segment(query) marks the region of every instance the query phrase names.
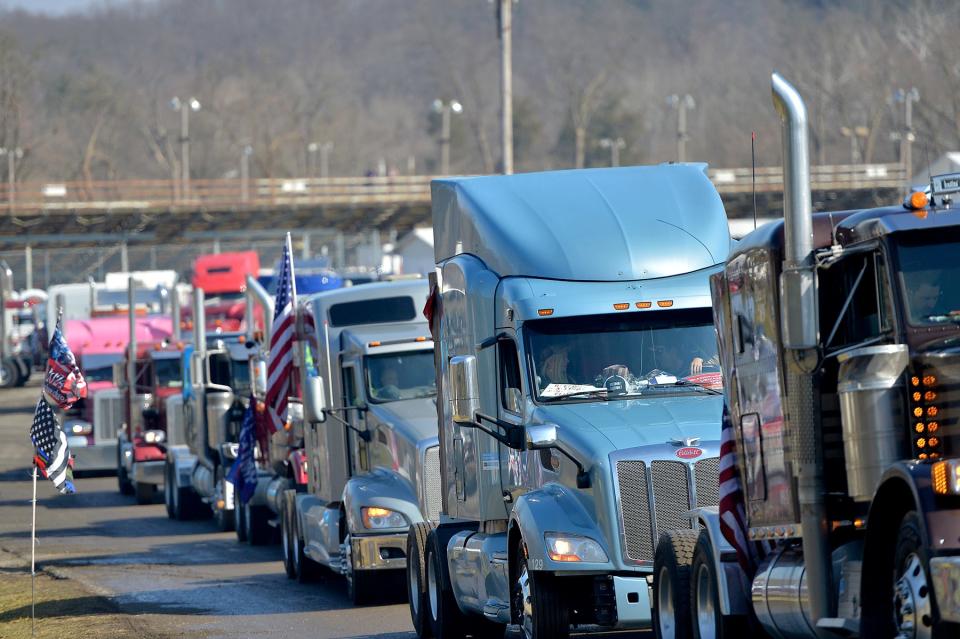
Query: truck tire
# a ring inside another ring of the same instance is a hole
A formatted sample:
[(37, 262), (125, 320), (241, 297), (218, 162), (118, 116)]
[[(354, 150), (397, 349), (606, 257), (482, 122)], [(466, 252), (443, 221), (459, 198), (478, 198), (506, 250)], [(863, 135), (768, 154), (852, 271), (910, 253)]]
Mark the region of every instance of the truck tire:
[[(225, 532), (230, 532), (233, 528), (234, 520), (233, 513), (227, 510), (226, 505), (226, 488), (225, 483), (224, 470), (222, 465), (218, 465), (215, 476), (217, 484), (217, 492), (215, 496), (215, 502), (212, 507), (213, 517), (218, 530)], [(219, 503), (222, 499), (223, 503), (223, 508), (221, 508)]]
[(235, 500), (233, 513), (234, 523), (234, 528), (238, 543), (245, 543), (248, 541), (247, 536), (247, 530), (245, 516), (245, 509), (243, 504), (241, 504), (239, 497), (235, 493)]
[(660, 536), (655, 552), (653, 580), (653, 626), (657, 639), (690, 639), (692, 635), (690, 597), (690, 571), (698, 536), (695, 530), (677, 530), (664, 533)]
[(378, 585), (382, 586), (386, 575), (380, 574), (386, 571), (364, 570), (356, 570), (351, 566), (347, 575), (345, 575), (347, 583), (347, 594), (354, 606), (362, 606), (367, 605), (374, 601)]
[(31, 372), (30, 363), (22, 359), (17, 359), (15, 362), (18, 372), (18, 376), (15, 385), (17, 387), (22, 387), (26, 384), (30, 377)]
[(283, 509), (281, 513), (281, 541), (283, 565), (288, 578), (293, 579), (298, 577), (297, 553), (300, 549), (298, 540), (295, 540), (296, 530), (294, 523), (295, 510), (296, 506), (295, 501), (296, 490), (288, 489), (283, 492), (282, 501)]
[(452, 591), (443, 587), (442, 564), (445, 560), (444, 554), (439, 547), (435, 534), (431, 532), (427, 541), (425, 561), (426, 571), (426, 590), (427, 618), (430, 629), (430, 634), (437, 639), (463, 639), (466, 635), (467, 621), (454, 599)]
[(570, 618), (568, 605), (563, 597), (555, 576), (528, 570), (525, 548), (522, 541), (515, 554), (515, 565), (513, 589), (513, 608), (520, 626), (521, 634), (525, 639), (567, 639), (570, 634)]
[(135, 482), (134, 487), (136, 502), (140, 505), (145, 505), (153, 503), (156, 493), (157, 488), (155, 484), (151, 484), (143, 482)]
[(305, 554), (305, 537), (300, 527), (300, 520), (294, 508), (290, 512), (290, 523), (292, 547), (291, 551), (296, 571), (296, 577), (299, 583), (311, 583), (321, 580), (323, 567)]
[(19, 372), (15, 362), (11, 359), (4, 359), (0, 365), (0, 388), (10, 388), (15, 386), (19, 376)]
[(910, 510), (901, 521), (895, 544), (893, 586), (893, 607), (894, 635), (901, 637), (928, 637), (932, 639), (945, 639), (949, 637), (957, 637), (960, 624), (937, 622), (939, 615), (935, 598), (931, 594), (932, 590), (929, 572), (929, 554), (924, 540), (922, 519), (916, 510)]
[(122, 459), (122, 442), (118, 440), (117, 449), (117, 475), (119, 492), (124, 495), (134, 495), (134, 488), (133, 484), (130, 480), (126, 469)]
[(694, 551), (693, 560), (688, 574), (690, 617), (694, 639), (706, 639), (712, 637), (718, 639), (737, 639), (747, 635), (748, 621), (745, 616), (722, 615), (720, 607), (717, 566), (714, 562), (712, 546), (708, 533), (704, 530), (700, 532)]
[(263, 506), (253, 506), (247, 502), (244, 507), (245, 511), (244, 516), (247, 539), (251, 545), (265, 545), (271, 542), (273, 532), (268, 522), (269, 510)]
[(430, 625), (428, 619), (425, 578), (426, 572), (425, 565), (426, 547), (428, 536), (436, 526), (429, 522), (419, 522), (412, 525), (408, 532), (406, 551), (407, 557), (407, 590), (410, 614), (414, 629), (420, 639), (427, 639), (432, 636)]
[(165, 460), (164, 473), (164, 503), (168, 518), (174, 520), (178, 519), (177, 515), (174, 495), (176, 489), (174, 471), (174, 465), (169, 457)]

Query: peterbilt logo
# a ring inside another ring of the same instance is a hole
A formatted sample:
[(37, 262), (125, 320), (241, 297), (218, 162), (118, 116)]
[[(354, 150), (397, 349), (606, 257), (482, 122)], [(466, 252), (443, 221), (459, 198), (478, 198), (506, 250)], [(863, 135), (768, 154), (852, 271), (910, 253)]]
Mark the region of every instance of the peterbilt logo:
[(675, 454), (677, 458), (684, 459), (694, 459), (702, 455), (704, 451), (700, 448), (694, 447), (684, 447), (677, 450)]

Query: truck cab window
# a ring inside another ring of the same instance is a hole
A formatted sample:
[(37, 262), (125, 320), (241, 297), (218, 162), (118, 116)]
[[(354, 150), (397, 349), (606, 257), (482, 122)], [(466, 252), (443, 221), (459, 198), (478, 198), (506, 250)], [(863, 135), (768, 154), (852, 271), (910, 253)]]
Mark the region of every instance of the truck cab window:
[(347, 366), (343, 368), (342, 376), (343, 382), (343, 398), (344, 406), (356, 406), (356, 390), (354, 370), (354, 366)]
[(844, 259), (821, 274), (820, 291), (844, 291), (843, 295), (821, 294), (823, 330), (827, 331), (827, 346), (833, 349), (846, 347), (877, 338), (891, 329), (890, 294), (883, 255), (878, 252), (869, 252)]
[(521, 412), (522, 401), (521, 378), (519, 359), (516, 343), (511, 339), (502, 339), (497, 342), (497, 351), (499, 366), (499, 380), (501, 404), (504, 409), (517, 414)]

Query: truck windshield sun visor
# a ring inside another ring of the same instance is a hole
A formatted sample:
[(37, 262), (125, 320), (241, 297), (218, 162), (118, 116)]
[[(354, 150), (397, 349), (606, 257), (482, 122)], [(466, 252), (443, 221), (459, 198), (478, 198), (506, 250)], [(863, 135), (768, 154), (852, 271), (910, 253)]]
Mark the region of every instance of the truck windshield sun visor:
[(634, 397), (644, 394), (670, 394), (721, 390), (723, 386), (711, 308), (697, 308), (664, 311), (536, 320), (526, 322), (523, 329), (532, 383), (538, 402), (570, 401), (604, 401)]

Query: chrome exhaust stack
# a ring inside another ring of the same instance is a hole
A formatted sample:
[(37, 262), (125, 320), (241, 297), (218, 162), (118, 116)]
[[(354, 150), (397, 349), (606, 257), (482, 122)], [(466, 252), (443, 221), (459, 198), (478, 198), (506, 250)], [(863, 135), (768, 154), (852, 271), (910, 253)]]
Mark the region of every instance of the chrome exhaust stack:
[(273, 299), (271, 297), (259, 282), (253, 276), (248, 274), (246, 280), (246, 312), (248, 313), (247, 330), (247, 335), (248, 339), (253, 339), (255, 316), (254, 312), (255, 304), (259, 304), (262, 308), (264, 313), (264, 348), (270, 343), (271, 331), (271, 324), (274, 313)]
[(205, 319), (204, 292), (202, 288), (194, 287), (193, 298), (193, 326), (194, 348), (195, 352), (202, 354), (206, 351), (206, 334)]
[[(803, 562), (806, 572), (810, 619), (815, 628), (819, 620), (834, 617), (832, 592), (831, 563), (824, 492), (822, 445), (813, 375), (818, 359), (819, 336), (816, 273), (813, 252), (813, 230), (808, 143), (808, 119), (806, 107), (800, 93), (778, 73), (772, 74), (772, 97), (782, 125), (785, 247), (781, 281), (781, 337), (783, 341), (787, 397), (786, 406), (788, 436), (793, 448), (793, 472), (798, 481), (798, 496), (802, 535)], [(818, 635), (829, 636), (825, 631), (817, 629)]]

